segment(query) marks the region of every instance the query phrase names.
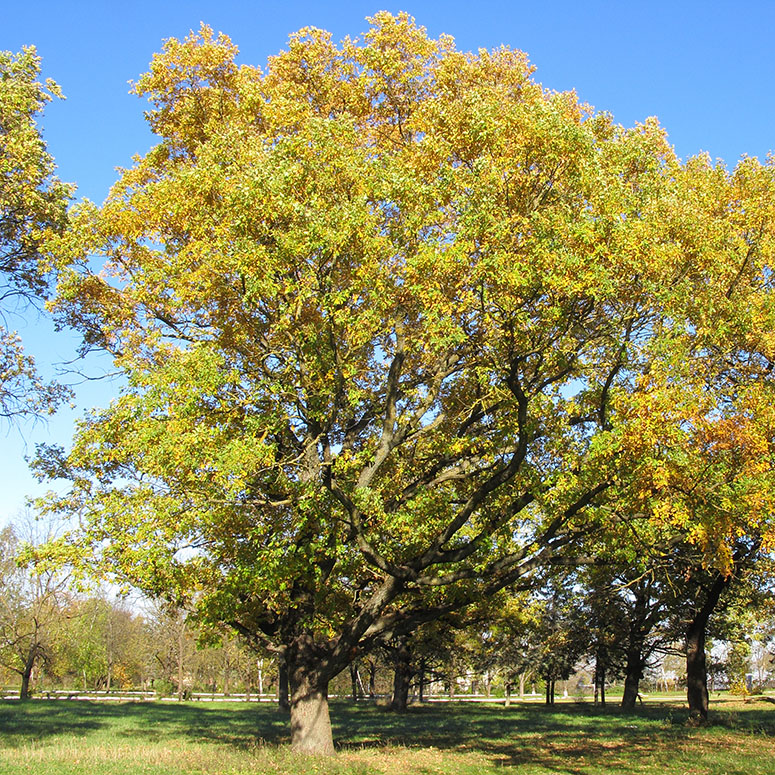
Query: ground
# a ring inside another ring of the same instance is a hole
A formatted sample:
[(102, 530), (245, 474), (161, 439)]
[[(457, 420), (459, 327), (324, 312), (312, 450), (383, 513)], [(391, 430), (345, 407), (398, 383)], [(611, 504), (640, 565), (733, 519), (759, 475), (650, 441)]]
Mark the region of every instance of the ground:
[(537, 705), (432, 704), (412, 708), (402, 717), (370, 704), (331, 703), (338, 754), (332, 759), (303, 758), (288, 751), (288, 722), (271, 704), (201, 703), (119, 703), (35, 700), (27, 703), (0, 702), (0, 775), (31, 773), (38, 775), (184, 775), (206, 773), (213, 775), (304, 775), (308, 772), (335, 775), (394, 775), (415, 774), (484, 775), (488, 773), (532, 775), (775, 775), (775, 704), (763, 700), (714, 702), (711, 725), (697, 728), (686, 723), (686, 712), (678, 702), (650, 703), (628, 715), (615, 706), (602, 709), (573, 701), (550, 709)]

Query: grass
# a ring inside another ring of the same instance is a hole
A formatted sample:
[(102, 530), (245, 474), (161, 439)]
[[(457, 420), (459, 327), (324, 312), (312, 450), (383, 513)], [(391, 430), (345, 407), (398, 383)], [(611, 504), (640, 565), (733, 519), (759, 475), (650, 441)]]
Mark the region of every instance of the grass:
[(26, 703), (0, 702), (0, 775), (124, 775), (257, 774), (388, 775), (447, 773), (451, 775), (515, 774), (534, 775), (775, 775), (775, 705), (760, 701), (714, 703), (710, 726), (694, 728), (686, 723), (686, 712), (673, 703), (647, 705), (627, 715), (615, 707), (601, 709), (588, 704), (563, 703), (551, 710), (537, 704), (504, 706), (460, 704), (426, 705), (399, 716), (372, 705), (331, 704), (338, 755), (332, 759), (300, 757), (288, 751), (288, 722), (273, 706), (224, 703), (109, 703), (41, 700)]

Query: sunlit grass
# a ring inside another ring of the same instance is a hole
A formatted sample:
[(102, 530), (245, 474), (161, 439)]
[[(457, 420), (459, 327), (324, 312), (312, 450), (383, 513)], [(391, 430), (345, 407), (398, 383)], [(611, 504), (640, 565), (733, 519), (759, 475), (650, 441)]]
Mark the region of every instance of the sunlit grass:
[(362, 775), (518, 773), (522, 775), (670, 775), (775, 775), (775, 705), (762, 702), (715, 702), (711, 726), (697, 728), (686, 724), (686, 713), (678, 704), (649, 704), (628, 715), (615, 707), (597, 708), (589, 704), (562, 704), (551, 710), (539, 705), (424, 705), (399, 716), (370, 704), (333, 703), (332, 712), (338, 753), (332, 760), (296, 756), (288, 750), (288, 721), (271, 706), (207, 703), (119, 703), (33, 701), (0, 703), (0, 774), (67, 775), (131, 775), (250, 774), (304, 775), (308, 773)]

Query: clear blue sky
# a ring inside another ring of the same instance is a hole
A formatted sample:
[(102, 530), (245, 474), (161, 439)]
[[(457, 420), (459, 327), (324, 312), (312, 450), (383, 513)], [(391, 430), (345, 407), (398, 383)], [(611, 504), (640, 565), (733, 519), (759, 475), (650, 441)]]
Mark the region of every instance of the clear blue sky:
[[(583, 100), (614, 115), (617, 121), (628, 126), (656, 114), (682, 158), (705, 151), (733, 166), (742, 154), (762, 157), (775, 148), (775, 60), (771, 35), (775, 26), (775, 2), (737, 2), (641, 0), (514, 2), (491, 0), (434, 2), (427, 0), (316, 3), (287, 0), (283, 2), (222, 0), (218, 2), (134, 0), (128, 3), (49, 0), (5, 3), (0, 24), (0, 49), (16, 51), (33, 43), (43, 58), (44, 74), (60, 82), (68, 100), (50, 106), (43, 121), (47, 143), (58, 164), (60, 178), (78, 185), (78, 196), (101, 202), (116, 177), (115, 167), (128, 165), (133, 154), (145, 152), (153, 141), (143, 121), (143, 102), (128, 94), (128, 82), (143, 72), (164, 38), (184, 36), (202, 21), (229, 35), (240, 49), (242, 62), (261, 65), (283, 47), (290, 33), (306, 25), (329, 29), (337, 39), (366, 30), (365, 18), (378, 10), (407, 11), (435, 37), (444, 32), (454, 36), (460, 49), (492, 48), (503, 44), (526, 51), (537, 70), (536, 79), (555, 90), (575, 89)], [(74, 419), (91, 405), (107, 403), (115, 386), (101, 382), (78, 386), (78, 406), (45, 424), (0, 431), (0, 525), (17, 515), (27, 495), (39, 490), (22, 459), (39, 442), (68, 443)], [(74, 358), (75, 337), (53, 333), (46, 319), (13, 320), (46, 373), (58, 362)]]

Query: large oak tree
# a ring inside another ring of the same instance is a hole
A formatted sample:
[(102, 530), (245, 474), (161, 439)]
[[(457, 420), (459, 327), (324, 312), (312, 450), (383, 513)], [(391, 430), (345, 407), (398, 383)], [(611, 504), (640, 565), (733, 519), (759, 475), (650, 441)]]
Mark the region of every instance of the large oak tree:
[[(738, 314), (741, 305), (765, 295), (767, 250), (751, 251), (744, 223), (752, 209), (731, 197), (728, 175), (701, 158), (680, 164), (655, 120), (626, 130), (567, 94), (542, 89), (523, 54), (506, 48), (462, 54), (447, 37), (432, 41), (409, 17), (379, 13), (362, 40), (336, 43), (322, 30), (304, 29), (262, 70), (238, 63), (232, 42), (204, 27), (184, 41), (169, 40), (134, 89), (152, 102), (148, 119), (160, 142), (122, 174), (104, 205), (80, 204), (68, 233), (50, 244), (60, 275), (57, 313), (84, 333), (84, 346), (108, 350), (128, 379), (119, 399), (84, 419), (68, 456), (49, 451), (39, 461), (43, 470), (72, 480), (72, 490), (49, 506), (79, 515), (82, 526), (63, 553), (84, 556), (125, 581), (193, 607), (202, 619), (225, 623), (279, 653), (290, 670), (292, 743), (298, 750), (333, 751), (326, 696), (329, 680), (370, 647), (520, 579), (547, 562), (571, 562), (579, 538), (600, 533), (613, 511), (600, 509), (682, 424), (681, 412), (651, 414), (684, 363), (761, 322)], [(768, 223), (749, 239), (764, 246), (772, 230)], [(772, 168), (755, 169), (771, 190)], [(105, 259), (102, 272), (92, 271), (95, 255)]]

